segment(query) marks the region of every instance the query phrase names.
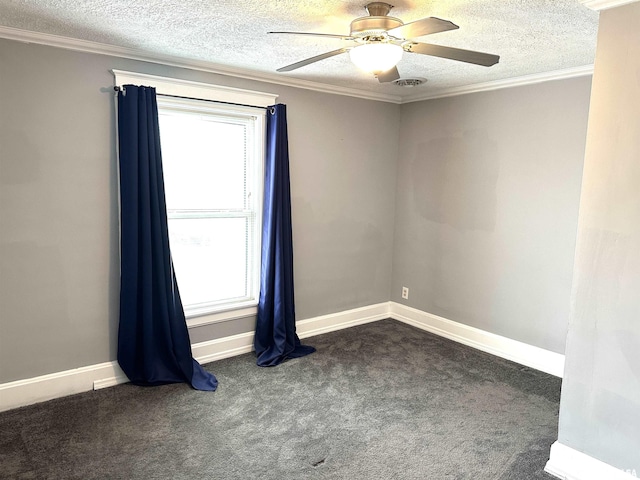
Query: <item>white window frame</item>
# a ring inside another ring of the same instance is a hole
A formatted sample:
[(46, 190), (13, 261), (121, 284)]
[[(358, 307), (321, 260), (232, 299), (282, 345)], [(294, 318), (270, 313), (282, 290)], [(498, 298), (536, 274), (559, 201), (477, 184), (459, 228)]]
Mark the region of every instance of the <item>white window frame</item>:
[[(151, 75), (115, 70), (111, 70), (115, 78), (115, 86), (121, 86), (127, 84), (150, 86), (156, 88), (157, 95), (170, 95), (201, 100), (209, 100), (262, 107), (266, 107), (275, 104), (278, 95), (268, 93), (252, 91)], [(260, 238), (261, 226), (257, 225), (258, 236), (254, 262), (255, 267), (252, 274), (256, 283), (254, 294), (254, 298), (249, 301), (232, 304), (220, 305), (209, 308), (200, 309), (196, 308), (185, 311), (188, 326), (192, 327), (227, 321), (256, 315), (259, 292), (260, 258)], [(253, 185), (253, 189), (258, 193), (255, 207), (261, 214), (262, 204), (262, 185), (264, 177), (264, 142), (256, 141), (255, 159), (260, 164), (258, 169), (260, 173), (255, 180), (261, 185)], [(197, 109), (199, 102), (185, 99), (173, 99), (166, 97), (159, 97), (158, 102), (164, 106), (173, 104), (182, 107)], [(250, 110), (245, 107), (220, 104), (219, 110), (232, 114), (237, 113), (245, 114), (250, 111), (255, 114), (255, 108)], [(260, 113), (261, 118), (256, 121), (256, 135), (265, 138), (266, 121), (264, 113)]]
[(159, 94), (157, 98), (159, 114), (191, 114), (216, 117), (220, 120), (237, 118), (248, 127), (248, 148), (254, 147), (247, 154), (247, 189), (246, 208), (227, 210), (216, 210), (200, 211), (167, 209), (168, 220), (194, 218), (244, 218), (250, 222), (252, 242), (247, 253), (247, 295), (236, 299), (196, 306), (184, 305), (185, 314), (187, 318), (201, 317), (213, 313), (232, 311), (254, 306), (258, 303), (259, 288), (261, 224), (264, 175), (264, 147), (265, 113), (255, 108), (209, 103), (196, 100), (165, 97)]

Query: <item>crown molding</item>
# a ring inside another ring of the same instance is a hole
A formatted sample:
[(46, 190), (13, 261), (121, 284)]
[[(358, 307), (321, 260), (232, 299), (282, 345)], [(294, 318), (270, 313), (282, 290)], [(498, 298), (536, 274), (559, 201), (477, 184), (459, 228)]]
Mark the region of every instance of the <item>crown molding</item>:
[[(141, 50), (60, 36), (0, 26), (0, 38), (26, 43), (32, 43), (83, 52), (117, 57), (222, 75), (326, 93), (397, 104), (402, 104), (459, 95), (519, 86), (589, 75), (593, 74), (593, 64), (579, 67), (512, 78), (441, 90), (434, 92), (404, 97), (396, 95), (381, 94), (305, 80), (289, 78), (278, 75), (222, 65), (204, 61), (154, 53)], [(630, 3), (630, 0), (580, 0), (587, 3)]]
[(637, 0), (580, 0), (580, 2), (588, 8), (593, 10), (598, 11), (609, 9), (621, 6), (639, 1)]
[(305, 80), (289, 78), (283, 76), (223, 65), (216, 64), (211, 62), (160, 54), (141, 50), (60, 36), (18, 29), (12, 27), (0, 26), (0, 37), (25, 43), (32, 43), (88, 53), (105, 55), (159, 64), (251, 80), (321, 92), (399, 104), (403, 102), (400, 96), (374, 93), (345, 87), (341, 87)]
[[(190, 81), (161, 76), (111, 69), (115, 79), (115, 86), (122, 87), (127, 84), (151, 86), (155, 88), (158, 94), (182, 97), (188, 97), (206, 100), (239, 104), (235, 106), (267, 107), (275, 103), (278, 95), (273, 93), (261, 92), (216, 85), (206, 83)], [(252, 313), (257, 313), (254, 306)]]
[(501, 89), (528, 85), (550, 81), (593, 75), (593, 65), (582, 66), (571, 68), (516, 77), (464, 86), (445, 89), (429, 93), (407, 97), (403, 98), (402, 104), (440, 98)]

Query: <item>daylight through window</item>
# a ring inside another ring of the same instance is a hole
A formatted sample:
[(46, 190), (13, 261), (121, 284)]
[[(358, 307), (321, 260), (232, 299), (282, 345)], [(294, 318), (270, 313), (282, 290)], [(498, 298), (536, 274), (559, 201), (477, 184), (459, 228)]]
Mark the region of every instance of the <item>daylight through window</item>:
[(261, 211), (263, 174), (264, 109), (227, 106), (210, 102), (176, 99), (158, 95), (159, 121), (171, 251), (180, 293), (187, 316), (195, 316), (207, 313), (257, 305), (259, 282)]

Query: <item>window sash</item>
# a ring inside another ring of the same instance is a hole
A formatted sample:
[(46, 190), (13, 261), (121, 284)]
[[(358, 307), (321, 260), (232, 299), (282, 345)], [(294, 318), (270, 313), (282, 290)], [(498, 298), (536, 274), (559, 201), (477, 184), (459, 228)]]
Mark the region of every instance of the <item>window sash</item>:
[(253, 218), (257, 217), (257, 212), (253, 209), (239, 209), (237, 210), (167, 210), (168, 219), (189, 219), (212, 218)]
[(211, 105), (201, 101), (181, 100), (158, 96), (159, 114), (164, 115), (187, 115), (200, 120), (235, 124), (245, 127), (245, 137), (244, 198), (244, 208), (229, 208), (223, 209), (207, 208), (167, 209), (168, 220), (191, 219), (239, 218), (247, 220), (245, 268), (245, 287), (246, 295), (207, 302), (190, 303), (183, 305), (187, 319), (219, 312), (257, 306), (259, 291), (259, 284), (261, 225), (259, 225), (262, 212), (262, 205), (264, 138), (264, 112), (259, 114), (253, 109)]

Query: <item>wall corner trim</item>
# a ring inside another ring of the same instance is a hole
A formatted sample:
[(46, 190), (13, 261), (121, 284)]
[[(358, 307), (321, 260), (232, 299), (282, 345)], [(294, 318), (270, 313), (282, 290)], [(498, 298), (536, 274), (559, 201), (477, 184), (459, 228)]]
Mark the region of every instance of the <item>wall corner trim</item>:
[(545, 82), (554, 81), (593, 75), (594, 68), (593, 64), (552, 71), (526, 75), (474, 84), (458, 87), (454, 87), (410, 96), (403, 99), (402, 104), (462, 95), (503, 89), (508, 88), (527, 86)]
[(25, 30), (0, 25), (0, 38), (22, 42), (49, 46), (76, 51), (117, 57), (193, 70), (268, 83), (287, 86), (320, 92), (391, 103), (400, 104), (402, 99), (400, 96), (373, 92), (347, 87), (340, 87), (317, 82), (289, 77), (278, 74), (219, 64), (133, 48), (123, 47), (68, 37)]
[(636, 2), (637, 0), (580, 0), (580, 2), (588, 8), (596, 11), (600, 11), (617, 7)]
[(637, 477), (628, 471), (623, 471), (583, 453), (556, 441), (551, 447), (550, 458), (545, 467), (546, 472), (562, 480), (630, 480)]
[(391, 301), (390, 316), (397, 320), (438, 335), (500, 357), (550, 374), (559, 377), (563, 377), (564, 367), (564, 355), (547, 350), (459, 323)]
[[(162, 54), (136, 49), (105, 44), (84, 40), (8, 27), (0, 25), (0, 38), (27, 43), (31, 43), (76, 51), (117, 57), (159, 64), (273, 84), (338, 95), (397, 104), (402, 104), (459, 95), (527, 85), (593, 74), (593, 64), (552, 71), (532, 74), (458, 87), (447, 88), (429, 93), (406, 97), (338, 86), (269, 73)], [(630, 3), (639, 0), (581, 0), (589, 9), (600, 10)]]

